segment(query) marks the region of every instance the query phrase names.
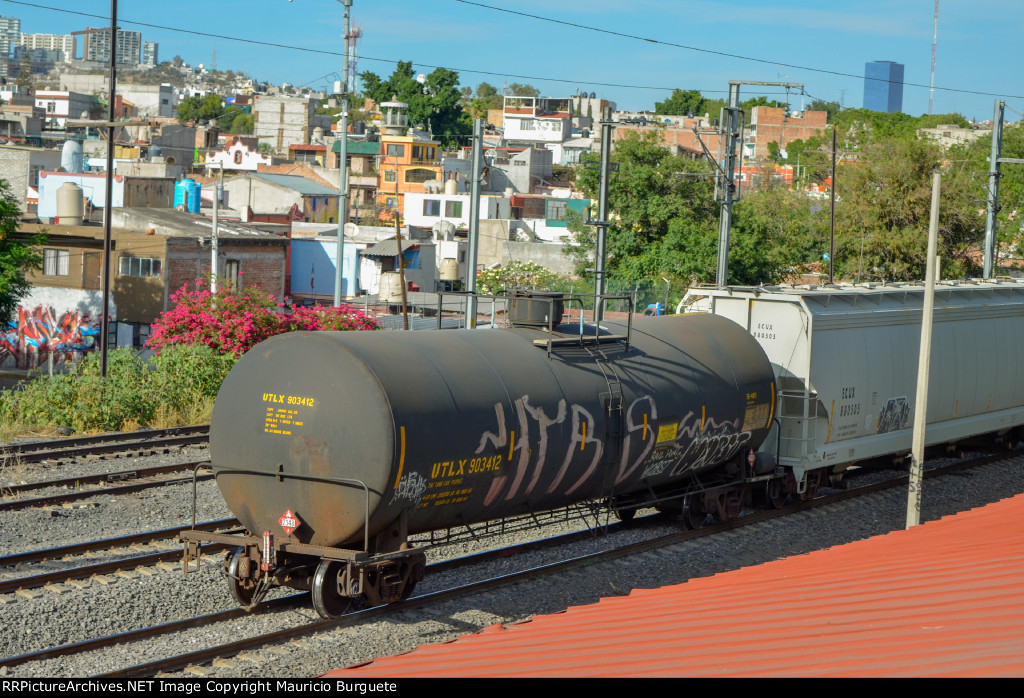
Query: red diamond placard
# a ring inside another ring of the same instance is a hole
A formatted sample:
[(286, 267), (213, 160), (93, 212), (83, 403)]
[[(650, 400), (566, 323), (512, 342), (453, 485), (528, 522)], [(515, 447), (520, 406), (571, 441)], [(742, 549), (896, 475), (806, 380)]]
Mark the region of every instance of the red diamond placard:
[(287, 509), (283, 516), (278, 521), (286, 535), (291, 535), (291, 533), (301, 525), (301, 523), (296, 515)]

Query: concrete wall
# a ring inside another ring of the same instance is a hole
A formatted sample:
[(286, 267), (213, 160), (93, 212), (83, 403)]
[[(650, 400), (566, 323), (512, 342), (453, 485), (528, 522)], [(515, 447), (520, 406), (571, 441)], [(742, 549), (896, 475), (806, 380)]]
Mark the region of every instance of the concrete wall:
[(41, 170), (54, 170), (60, 165), (61, 151), (23, 148), (8, 146), (0, 146), (0, 179), (4, 179), (9, 183), (11, 191), (18, 200), (22, 213), (27, 211), (26, 199), (31, 182), (32, 169), (37, 167)]

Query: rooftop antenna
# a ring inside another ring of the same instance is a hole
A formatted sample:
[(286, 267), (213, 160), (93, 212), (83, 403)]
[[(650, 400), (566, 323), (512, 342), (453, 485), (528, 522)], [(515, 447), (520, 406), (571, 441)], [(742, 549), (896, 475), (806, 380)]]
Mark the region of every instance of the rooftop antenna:
[(348, 91), (351, 95), (356, 92), (356, 80), (358, 75), (357, 66), (357, 53), (356, 49), (358, 39), (362, 37), (363, 33), (361, 28), (355, 27), (350, 30), (347, 37), (348, 69), (348, 75), (346, 76)]
[(931, 77), (929, 97), (929, 115), (933, 115), (934, 82), (935, 74), (935, 60), (937, 37), (937, 29), (939, 6), (939, 0), (935, 0), (934, 7), (933, 38), (931, 64)]

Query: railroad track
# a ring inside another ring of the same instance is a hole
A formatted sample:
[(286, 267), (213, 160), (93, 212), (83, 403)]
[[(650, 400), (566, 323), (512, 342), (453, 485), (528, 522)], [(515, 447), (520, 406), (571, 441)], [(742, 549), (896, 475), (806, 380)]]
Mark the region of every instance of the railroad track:
[(0, 447), (0, 461), (27, 463), (47, 461), (56, 461), (89, 456), (135, 451), (144, 451), (181, 446), (207, 443), (209, 438), (209, 424), (189, 427), (109, 434), (16, 444)]
[[(395, 618), (400, 613), (517, 582), (564, 574), (568, 571), (612, 559), (633, 555), (755, 524), (870, 493), (906, 485), (906, 476), (880, 483), (857, 487), (805, 501), (797, 501), (782, 508), (748, 515), (732, 521), (711, 525), (696, 531), (683, 531), (642, 542), (590, 554), (414, 597), (402, 603), (359, 611), (339, 619), (314, 621), (199, 650), (119, 669), (103, 676), (110, 677), (142, 677), (177, 671), (276, 643), (281, 643), (322, 631), (343, 628), (366, 622)], [(102, 648), (114, 644), (173, 633), (243, 617), (246, 613), (241, 609), (232, 609), (119, 634), (52, 648), (0, 660), (0, 667), (69, 656)], [(476, 564), (489, 559), (509, 557), (530, 548), (565, 544), (567, 537), (550, 538), (429, 565), (428, 579), (447, 569)], [(271, 613), (308, 605), (307, 593), (299, 593), (275, 599), (262, 605), (256, 613)], [(1005, 458), (1005, 453), (929, 471), (927, 477), (963, 469)], [(584, 531), (568, 537), (593, 536), (594, 531)], [(614, 530), (622, 524), (609, 524), (608, 529)], [(632, 525), (636, 526), (642, 520), (638, 518)]]
[[(204, 460), (81, 476), (15, 485), (0, 486), (0, 511), (47, 506), (91, 498), (102, 495), (113, 495), (129, 493), (151, 488), (194, 481), (191, 472), (209, 466), (209, 461)], [(64, 489), (62, 492), (35, 497), (23, 497), (26, 493), (48, 489)], [(213, 478), (212, 473), (196, 473), (195, 481), (204, 481)], [(161, 477), (165, 475), (190, 470), (190, 474), (175, 478)]]
[[(13, 554), (0, 557), (0, 569), (11, 569), (17, 566), (55, 560), (92, 553), (164, 541), (175, 544), (173, 550), (124, 556), (109, 561), (2, 580), (0, 584), (0, 594), (10, 593), (104, 575), (155, 565), (162, 562), (180, 562), (182, 555), (180, 544), (174, 541), (175, 536), (186, 527), (171, 528), (46, 549)], [(237, 532), (238, 521), (233, 518), (195, 524), (195, 528), (206, 531)]]

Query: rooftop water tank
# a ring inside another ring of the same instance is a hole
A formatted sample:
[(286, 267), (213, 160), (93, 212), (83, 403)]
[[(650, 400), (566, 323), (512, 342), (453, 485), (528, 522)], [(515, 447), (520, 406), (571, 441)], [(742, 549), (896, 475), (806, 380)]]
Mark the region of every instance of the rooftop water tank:
[(446, 258), (442, 260), (440, 267), (440, 280), (445, 281), (453, 281), (459, 279), (458, 270), (458, 263), (456, 259), (452, 258)]
[(63, 146), (61, 157), (61, 168), (66, 172), (79, 173), (83, 171), (83, 147), (81, 142), (76, 140), (66, 140)]
[(200, 213), (201, 189), (201, 185), (194, 180), (185, 178), (175, 184), (174, 205), (176, 209), (182, 209), (192, 213)]
[(56, 223), (62, 225), (82, 225), (84, 217), (84, 208), (82, 190), (79, 186), (71, 182), (67, 182), (57, 189), (56, 197), (57, 201)]

